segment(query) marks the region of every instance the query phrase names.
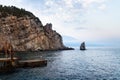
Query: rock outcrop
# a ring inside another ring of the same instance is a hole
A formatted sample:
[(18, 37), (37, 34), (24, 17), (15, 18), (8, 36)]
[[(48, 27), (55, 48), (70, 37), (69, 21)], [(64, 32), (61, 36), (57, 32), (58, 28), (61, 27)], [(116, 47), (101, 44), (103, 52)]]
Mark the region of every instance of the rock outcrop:
[(2, 11), (0, 9), (0, 18), (1, 16), (0, 21), (0, 49), (2, 49), (3, 45), (6, 41), (12, 44), (14, 49), (14, 50), (19, 51), (25, 51), (32, 50), (30, 51), (41, 50), (53, 50), (66, 49), (70, 49), (66, 47), (65, 47), (62, 40), (62, 36), (58, 33), (56, 31), (52, 30), (52, 25), (51, 23), (47, 23), (44, 27), (41, 21), (36, 17), (34, 15), (30, 16), (26, 14), (25, 16), (25, 14), (21, 16), (13, 15), (14, 14), (9, 14), (9, 13), (3, 17), (2, 18), (3, 13), (2, 15), (3, 12), (5, 13), (5, 11)]
[(86, 50), (85, 43), (86, 42), (82, 42), (80, 46), (80, 50)]

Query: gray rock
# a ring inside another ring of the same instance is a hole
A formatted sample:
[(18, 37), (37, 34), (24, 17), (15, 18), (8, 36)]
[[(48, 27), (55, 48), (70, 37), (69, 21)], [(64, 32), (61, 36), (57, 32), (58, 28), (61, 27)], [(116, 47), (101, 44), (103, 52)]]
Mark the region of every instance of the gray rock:
[(80, 50), (86, 50), (85, 42), (82, 42), (80, 46)]

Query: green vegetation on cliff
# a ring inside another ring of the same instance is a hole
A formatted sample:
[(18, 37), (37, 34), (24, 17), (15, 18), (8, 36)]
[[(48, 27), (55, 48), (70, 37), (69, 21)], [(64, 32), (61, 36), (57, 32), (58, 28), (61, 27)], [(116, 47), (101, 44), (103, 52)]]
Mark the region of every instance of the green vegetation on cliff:
[(17, 16), (18, 18), (21, 17), (27, 16), (31, 17), (35, 17), (31, 12), (27, 11), (26, 10), (22, 8), (20, 9), (14, 6), (4, 6), (0, 5), (0, 19), (2, 17), (6, 17), (10, 15)]

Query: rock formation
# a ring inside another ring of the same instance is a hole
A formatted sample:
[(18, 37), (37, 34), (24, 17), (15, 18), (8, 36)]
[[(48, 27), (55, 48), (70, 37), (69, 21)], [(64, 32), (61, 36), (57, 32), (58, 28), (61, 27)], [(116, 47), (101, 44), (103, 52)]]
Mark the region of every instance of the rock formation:
[(86, 50), (85, 43), (86, 42), (82, 42), (80, 46), (80, 50)]
[[(62, 36), (58, 33), (56, 31), (52, 30), (52, 25), (51, 23), (47, 23), (44, 27), (41, 21), (31, 13), (27, 11), (16, 8), (17, 7), (7, 7), (8, 9), (10, 8), (11, 10), (12, 11), (8, 12), (5, 10), (1, 9), (1, 8), (5, 8), (2, 6), (2, 7), (0, 6), (0, 42), (1, 46), (0, 44), (0, 49), (2, 49), (3, 45), (1, 45), (5, 43), (5, 41), (6, 41), (12, 44), (14, 49), (14, 50), (19, 51), (25, 51), (32, 50), (30, 51), (41, 50), (53, 50), (66, 49), (70, 49), (66, 47), (65, 47), (62, 40)], [(18, 11), (19, 13), (23, 11), (26, 14), (19, 15), (14, 13), (16, 9), (18, 9)], [(15, 10), (12, 10), (13, 9), (15, 8)], [(3, 14), (6, 13), (6, 15)], [(5, 15), (4, 16), (4, 17), (1, 16)]]

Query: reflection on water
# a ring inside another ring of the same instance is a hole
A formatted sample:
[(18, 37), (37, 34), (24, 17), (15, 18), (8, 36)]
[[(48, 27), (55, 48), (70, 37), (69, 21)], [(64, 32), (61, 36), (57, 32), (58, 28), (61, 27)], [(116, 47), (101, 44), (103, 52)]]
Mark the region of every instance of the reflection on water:
[(15, 55), (18, 56), (23, 59), (33, 59), (40, 58), (41, 56), (48, 60), (48, 64), (46, 67), (28, 68), (22, 69), (24, 68), (16, 69), (17, 70), (13, 73), (5, 74), (0, 74), (0, 79), (3, 80), (120, 80), (120, 49), (112, 49), (106, 48), (108, 49), (91, 49), (84, 51), (77, 50), (63, 51), (54, 51), (36, 52), (22, 52), (18, 54)]

